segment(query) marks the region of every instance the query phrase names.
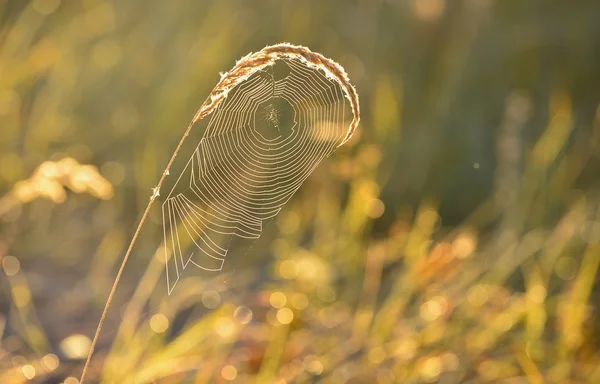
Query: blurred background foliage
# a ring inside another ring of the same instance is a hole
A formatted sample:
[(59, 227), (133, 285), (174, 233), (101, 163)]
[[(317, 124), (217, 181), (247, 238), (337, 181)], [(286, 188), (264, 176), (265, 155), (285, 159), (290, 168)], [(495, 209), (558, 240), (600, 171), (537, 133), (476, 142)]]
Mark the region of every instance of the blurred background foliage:
[(217, 1), (0, 0), (0, 248), (2, 293), (0, 297), (0, 383), (75, 383), (122, 254), (154, 186), (190, 119), (219, 78), (242, 55), (282, 41), (305, 45), (344, 65), (361, 96), (362, 120), (356, 137), (323, 163), (276, 219), (269, 237), (253, 248), (259, 262), (236, 269), (232, 279), (218, 284), (206, 279), (186, 278), (165, 304), (160, 247), (160, 207), (156, 206), (123, 280), (91, 368), (90, 382), (125, 383), (233, 382), (284, 383), (421, 383), (600, 383), (600, 293), (598, 271), (600, 260), (600, 4), (596, 1), (503, 0)]

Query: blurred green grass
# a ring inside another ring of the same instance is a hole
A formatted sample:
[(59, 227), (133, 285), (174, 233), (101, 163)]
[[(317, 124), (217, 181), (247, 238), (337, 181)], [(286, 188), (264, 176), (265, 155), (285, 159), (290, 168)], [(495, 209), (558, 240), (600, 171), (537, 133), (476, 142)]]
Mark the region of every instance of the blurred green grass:
[(248, 52), (282, 41), (303, 44), (343, 64), (361, 96), (362, 121), (356, 136), (318, 169), (278, 217), (271, 234), (255, 251), (257, 262), (239, 268), (219, 293), (212, 281), (187, 278), (166, 303), (161, 293), (163, 266), (157, 249), (161, 236), (158, 210), (144, 233), (120, 290), (92, 367), (91, 381), (126, 383), (282, 382), (600, 383), (598, 264), (600, 260), (599, 149), (600, 139), (600, 6), (594, 2), (445, 0), (215, 2), (0, 0), (0, 254), (3, 270), (0, 304), (0, 383), (74, 383), (127, 242), (159, 176), (186, 125), (222, 73)]

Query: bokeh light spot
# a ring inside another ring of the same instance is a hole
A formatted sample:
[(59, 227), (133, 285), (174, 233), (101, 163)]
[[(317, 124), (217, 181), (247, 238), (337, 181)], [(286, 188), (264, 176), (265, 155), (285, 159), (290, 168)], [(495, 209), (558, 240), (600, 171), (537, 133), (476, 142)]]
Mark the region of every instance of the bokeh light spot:
[(204, 306), (210, 309), (214, 309), (214, 308), (218, 307), (221, 302), (221, 299), (220, 294), (216, 291), (212, 290), (208, 290), (202, 294), (202, 298), (201, 299)]
[(42, 365), (45, 369), (46, 371), (51, 372), (57, 369), (60, 363), (59, 358), (54, 354), (46, 354), (41, 360)]
[(36, 372), (35, 367), (29, 364), (25, 365), (20, 369), (25, 377), (30, 380), (34, 378), (36, 376)]
[(477, 244), (477, 238), (472, 230), (465, 230), (459, 234), (452, 244), (452, 250), (456, 257), (460, 259), (464, 259), (472, 255), (476, 248)]
[(305, 357), (303, 361), (304, 366), (307, 371), (314, 375), (320, 375), (323, 371), (324, 368), (323, 365), (316, 356), (312, 355), (308, 355), (310, 356)]
[(431, 321), (435, 320), (445, 313), (448, 307), (446, 299), (441, 296), (436, 296), (421, 305), (420, 314), (423, 319), (427, 321)]
[(12, 256), (5, 256), (2, 260), (2, 266), (6, 275), (10, 276), (14, 276), (15, 275), (19, 272), (20, 268), (20, 263), (19, 261), (16, 257)]
[(252, 310), (245, 306), (238, 306), (234, 312), (234, 318), (241, 324), (247, 324), (252, 320), (253, 316)]
[(226, 380), (228, 381), (232, 381), (236, 379), (237, 375), (237, 370), (234, 366), (230, 365), (227, 365), (222, 368), (221, 373), (222, 377)]
[(421, 375), (424, 381), (429, 382), (435, 382), (438, 378), (442, 371), (443, 366), (441, 358), (437, 357), (431, 357), (426, 359), (422, 366)]
[(292, 296), (292, 298), (291, 303), (294, 308), (300, 310), (306, 309), (309, 303), (308, 297), (305, 294), (301, 293), (297, 293)]
[(546, 288), (542, 285), (540, 284), (536, 284), (532, 286), (528, 292), (528, 296), (531, 300), (532, 301), (539, 304), (543, 302), (545, 300), (547, 292)]
[(329, 287), (325, 286), (319, 286), (316, 291), (317, 295), (318, 298), (324, 302), (329, 303), (334, 302), (336, 299), (336, 294), (334, 290)]
[(166, 331), (168, 329), (169, 325), (169, 321), (167, 317), (163, 314), (158, 313), (152, 316), (150, 320), (150, 327), (154, 332), (158, 333), (162, 333)]
[(294, 318), (294, 315), (291, 309), (287, 308), (282, 308), (277, 311), (277, 320), (282, 324), (288, 324), (292, 322)]
[(570, 280), (574, 278), (577, 273), (577, 264), (576, 260), (572, 257), (568, 256), (560, 257), (557, 262), (555, 267), (555, 271), (558, 277), (563, 280)]
[(90, 347), (91, 343), (90, 339), (86, 336), (81, 334), (74, 334), (67, 337), (60, 342), (60, 348), (63, 353), (67, 358), (74, 359), (82, 359), (86, 357)]
[(287, 301), (287, 299), (284, 293), (280, 292), (273, 292), (270, 296), (269, 301), (271, 305), (275, 308), (281, 308), (286, 305)]
[(377, 199), (371, 199), (367, 204), (367, 214), (370, 218), (374, 219), (378, 218), (382, 216), (385, 210), (385, 206), (383, 202), (381, 200)]
[(234, 322), (229, 318), (225, 317), (220, 317), (217, 321), (215, 325), (215, 330), (221, 337), (226, 338), (232, 336), (234, 332), (236, 327)]
[(279, 274), (284, 278), (289, 280), (290, 279), (294, 279), (298, 274), (298, 269), (295, 261), (289, 259), (282, 261), (279, 267)]

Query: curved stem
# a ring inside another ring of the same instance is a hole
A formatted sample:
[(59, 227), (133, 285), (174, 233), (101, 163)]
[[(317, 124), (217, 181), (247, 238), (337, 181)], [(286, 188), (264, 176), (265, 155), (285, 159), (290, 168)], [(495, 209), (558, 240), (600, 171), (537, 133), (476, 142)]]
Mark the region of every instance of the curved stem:
[(88, 354), (79, 382), (81, 384), (83, 384), (98, 340), (107, 314), (126, 264), (143, 225), (147, 217), (155, 199), (167, 175), (170, 168), (182, 146), (185, 140), (189, 134), (196, 120), (193, 120), (189, 125), (174, 152), (157, 185), (153, 191), (153, 193), (134, 234), (126, 252), (108, 297), (93, 339)]

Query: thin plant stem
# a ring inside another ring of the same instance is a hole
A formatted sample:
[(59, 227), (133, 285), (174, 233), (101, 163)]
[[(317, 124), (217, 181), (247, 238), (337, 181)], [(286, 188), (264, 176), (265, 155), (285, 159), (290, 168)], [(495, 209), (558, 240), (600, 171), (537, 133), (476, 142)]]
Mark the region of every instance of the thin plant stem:
[(152, 195), (139, 223), (126, 252), (108, 297), (93, 339), (88, 354), (79, 382), (83, 384), (98, 340), (107, 314), (126, 264), (144, 223), (146, 220), (155, 199), (167, 175), (170, 168), (182, 146), (190, 132), (196, 120), (193, 120), (188, 127), (173, 154), (158, 183), (154, 190)]

